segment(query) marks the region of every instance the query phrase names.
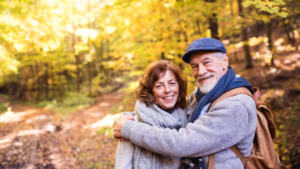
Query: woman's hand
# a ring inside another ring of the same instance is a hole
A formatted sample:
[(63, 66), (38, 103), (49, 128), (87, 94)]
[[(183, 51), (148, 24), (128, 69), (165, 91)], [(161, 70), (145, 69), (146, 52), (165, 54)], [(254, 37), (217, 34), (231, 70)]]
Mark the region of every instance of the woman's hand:
[(126, 115), (121, 115), (121, 117), (115, 121), (114, 126), (114, 127), (113, 131), (114, 139), (120, 139), (120, 141), (124, 141), (127, 140), (123, 138), (121, 134), (122, 127), (124, 123), (128, 120), (134, 120), (134, 117), (133, 116), (129, 114), (124, 114)]

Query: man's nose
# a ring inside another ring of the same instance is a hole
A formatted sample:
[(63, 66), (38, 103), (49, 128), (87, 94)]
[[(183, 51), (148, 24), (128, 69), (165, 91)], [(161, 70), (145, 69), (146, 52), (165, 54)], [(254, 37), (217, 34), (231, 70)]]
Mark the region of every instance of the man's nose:
[(199, 64), (199, 68), (198, 73), (199, 76), (203, 76), (206, 72), (207, 74), (207, 69), (206, 68), (203, 64)]

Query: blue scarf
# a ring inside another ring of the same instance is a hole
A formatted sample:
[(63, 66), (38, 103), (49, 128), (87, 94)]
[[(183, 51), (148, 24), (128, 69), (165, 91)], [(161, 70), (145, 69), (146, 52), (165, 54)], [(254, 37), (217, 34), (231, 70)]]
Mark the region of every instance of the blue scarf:
[(211, 103), (219, 97), (224, 93), (230, 90), (241, 87), (246, 87), (253, 94), (252, 86), (250, 85), (246, 79), (240, 77), (236, 78), (235, 79), (235, 74), (234, 70), (230, 67), (228, 67), (228, 72), (221, 77), (221, 78), (216, 85), (209, 93), (205, 94), (202, 93), (198, 87), (196, 94), (196, 98), (198, 102), (198, 103), (194, 111), (191, 115), (190, 120), (192, 123), (197, 119), (198, 119), (203, 108), (203, 107), (209, 103)]

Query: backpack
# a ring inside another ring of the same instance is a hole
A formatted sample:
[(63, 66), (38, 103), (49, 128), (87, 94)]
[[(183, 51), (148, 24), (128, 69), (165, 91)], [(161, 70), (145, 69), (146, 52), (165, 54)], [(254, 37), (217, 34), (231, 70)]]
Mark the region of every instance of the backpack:
[[(242, 87), (240, 88), (233, 89), (223, 94), (211, 104), (210, 108), (214, 106), (218, 102), (226, 98), (240, 94), (246, 94), (253, 98), (256, 104), (257, 111), (257, 118), (258, 122), (253, 143), (253, 147), (250, 156), (244, 157), (242, 153), (238, 150), (236, 146), (232, 146), (230, 149), (239, 157), (243, 164), (245, 169), (287, 169), (287, 167), (280, 163), (279, 157), (276, 153), (273, 145), (273, 141), (276, 135), (276, 128), (274, 123), (272, 114), (270, 110), (269, 106), (257, 100), (260, 95), (260, 92), (258, 88), (253, 88), (254, 92), (253, 96), (247, 88)], [(214, 154), (210, 154), (209, 157), (208, 169), (214, 169)]]

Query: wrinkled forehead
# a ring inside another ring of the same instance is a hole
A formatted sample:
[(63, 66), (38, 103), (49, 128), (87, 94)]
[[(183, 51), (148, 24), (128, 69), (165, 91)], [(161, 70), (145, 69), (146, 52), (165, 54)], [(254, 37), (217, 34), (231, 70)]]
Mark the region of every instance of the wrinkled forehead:
[(217, 57), (213, 54), (220, 51), (195, 51), (197, 52), (193, 52), (191, 55), (190, 60), (190, 64), (191, 62), (192, 61), (196, 59), (198, 60), (199, 59), (203, 56), (206, 55), (204, 56), (211, 57)]

